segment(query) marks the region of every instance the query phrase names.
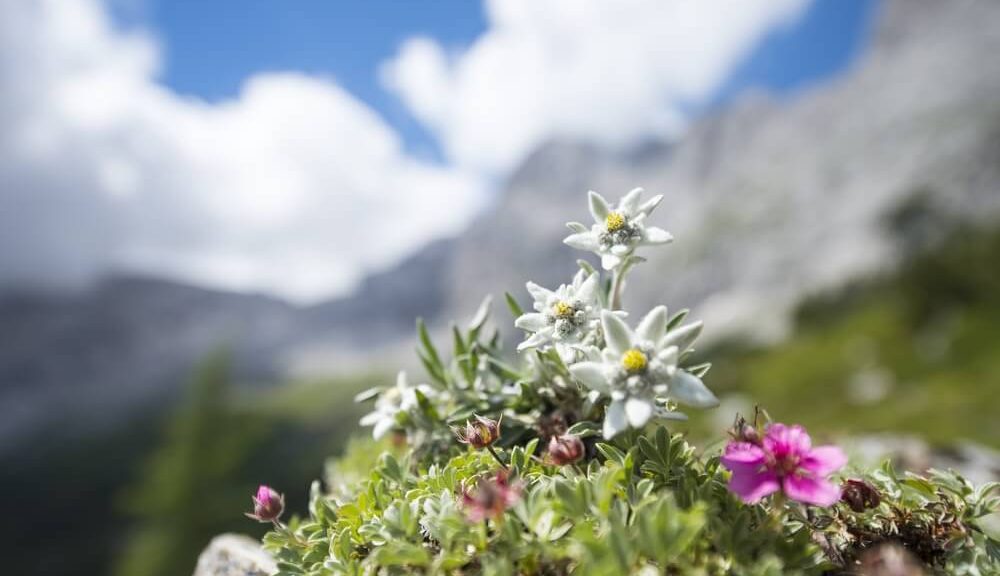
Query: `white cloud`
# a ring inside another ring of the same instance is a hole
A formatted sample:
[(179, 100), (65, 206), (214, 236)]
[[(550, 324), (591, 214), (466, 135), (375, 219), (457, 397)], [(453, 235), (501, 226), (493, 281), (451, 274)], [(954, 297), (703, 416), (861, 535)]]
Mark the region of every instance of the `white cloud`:
[(706, 100), (759, 39), (774, 27), (791, 23), (802, 13), (809, 0), (486, 0), (490, 28), (469, 48), (450, 55), (435, 41), (420, 37), (406, 42), (397, 58), (382, 68), (383, 80), (441, 140), (450, 159), (459, 165), (502, 175), (545, 139), (562, 136), (576, 137), (611, 146), (626, 145), (642, 138), (675, 136), (685, 124), (684, 105)]
[(488, 0), (489, 28), (469, 49), (451, 54), (432, 40), (412, 38), (382, 71), (386, 82), (440, 139), (452, 166), (431, 165), (405, 153), (399, 136), (380, 117), (331, 80), (294, 73), (258, 75), (249, 79), (237, 97), (217, 105), (179, 96), (156, 82), (162, 54), (149, 34), (123, 32), (112, 26), (102, 0), (8, 0), (0, 2), (0, 269), (0, 283), (83, 284), (112, 268), (125, 268), (232, 289), (259, 290), (310, 300), (348, 290), (366, 271), (387, 265), (432, 238), (458, 232), (484, 203), (486, 183), (510, 170), (530, 150), (551, 137), (571, 136), (617, 147), (644, 137), (676, 134), (684, 124), (683, 104), (706, 99), (765, 30), (794, 20), (808, 0), (697, 0)]
[(457, 232), (483, 202), (482, 179), (470, 172), (425, 164), (406, 155), (399, 138), (378, 116), (331, 80), (290, 73), (261, 75), (249, 79), (236, 99), (216, 105), (181, 97), (154, 82), (160, 62), (159, 48), (144, 34), (125, 35), (110, 25), (104, 6), (96, 0), (13, 0), (0, 3), (0, 208), (0, 283), (79, 284), (113, 267), (166, 275), (226, 288), (262, 290), (308, 300), (348, 289), (367, 270), (383, 266), (434, 237)]

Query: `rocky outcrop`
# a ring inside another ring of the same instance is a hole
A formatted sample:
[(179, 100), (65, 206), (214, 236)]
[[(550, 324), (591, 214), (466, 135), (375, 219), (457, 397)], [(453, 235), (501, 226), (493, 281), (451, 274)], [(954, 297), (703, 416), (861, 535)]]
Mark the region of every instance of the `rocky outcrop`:
[(195, 571), (193, 576), (270, 576), (276, 573), (277, 569), (274, 559), (267, 553), (262, 550), (258, 542), (246, 536), (231, 534), (216, 536), (199, 557)]

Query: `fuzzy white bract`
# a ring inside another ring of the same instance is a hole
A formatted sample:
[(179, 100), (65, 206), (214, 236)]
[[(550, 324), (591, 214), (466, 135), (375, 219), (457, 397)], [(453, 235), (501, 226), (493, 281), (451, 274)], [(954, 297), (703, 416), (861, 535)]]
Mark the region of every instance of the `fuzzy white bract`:
[(658, 195), (645, 202), (641, 202), (642, 188), (636, 188), (624, 196), (615, 207), (610, 207), (605, 199), (596, 192), (589, 192), (589, 204), (594, 223), (589, 229), (583, 224), (576, 222), (566, 224), (574, 233), (564, 239), (565, 244), (578, 249), (594, 252), (601, 257), (601, 265), (606, 270), (613, 270), (622, 265), (638, 246), (667, 244), (673, 239), (671, 234), (661, 228), (645, 225), (645, 219), (659, 204), (664, 196)]
[[(408, 381), (405, 371), (399, 371), (395, 386), (379, 392), (372, 412), (362, 417), (359, 423), (363, 426), (373, 426), (373, 437), (377, 440), (394, 428), (402, 428), (401, 416), (419, 407), (417, 391), (429, 398), (434, 398), (437, 394), (437, 390), (426, 384), (411, 385)], [(361, 401), (367, 396), (371, 396), (372, 390), (358, 395), (355, 401)]]
[(686, 416), (668, 409), (669, 400), (700, 408), (716, 407), (719, 401), (698, 377), (678, 367), (679, 356), (689, 348), (701, 330), (701, 322), (685, 325), (667, 332), (668, 319), (666, 306), (657, 306), (645, 316), (634, 331), (620, 317), (606, 311), (601, 313), (601, 321), (607, 346), (598, 353), (591, 354), (594, 359), (573, 364), (569, 368), (572, 375), (589, 388), (610, 398), (603, 426), (604, 437), (609, 439), (630, 427), (641, 428), (652, 418), (682, 419)]
[(596, 345), (602, 308), (599, 296), (599, 277), (597, 273), (587, 274), (581, 269), (574, 277), (572, 283), (560, 285), (554, 292), (530, 281), (526, 286), (534, 301), (534, 312), (525, 313), (515, 320), (515, 326), (532, 334), (518, 346), (518, 351), (552, 344), (564, 360), (570, 361), (576, 354), (574, 347), (582, 345)]

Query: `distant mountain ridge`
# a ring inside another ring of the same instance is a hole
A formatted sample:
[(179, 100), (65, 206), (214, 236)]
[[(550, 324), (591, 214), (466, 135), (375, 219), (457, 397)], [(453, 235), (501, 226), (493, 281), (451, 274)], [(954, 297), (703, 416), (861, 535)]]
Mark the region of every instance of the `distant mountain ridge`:
[(833, 287), (853, 277), (894, 265), (899, 253), (877, 222), (919, 189), (939, 211), (966, 218), (994, 218), (1000, 208), (1000, 65), (992, 55), (1000, 52), (1000, 3), (978, 1), (886, 0), (867, 53), (847, 75), (784, 102), (753, 94), (730, 108), (696, 123), (677, 145), (648, 145), (636, 153), (614, 154), (580, 142), (554, 141), (537, 150), (510, 179), (496, 205), (456, 238), (435, 242), (391, 269), (370, 276), (352, 296), (302, 308), (268, 297), (206, 290), (158, 280), (115, 277), (80, 295), (0, 294), (0, 324), (5, 328), (0, 353), (0, 450), (53, 422), (61, 428), (108, 424), (138, 406), (170, 398), (196, 361), (217, 346), (231, 348), (241, 382), (272, 382), (291, 369), (349, 370), (377, 355), (388, 364), (410, 343), (415, 315), (437, 326), (471, 314), (485, 293), (512, 292), (526, 303), (526, 278), (551, 287), (568, 280), (582, 254), (562, 245), (565, 220), (588, 220), (584, 192), (594, 188), (613, 200), (636, 185), (667, 196), (651, 219), (677, 236), (674, 245), (645, 252), (651, 260), (639, 268), (624, 305), (638, 313), (659, 302), (690, 308), (709, 325), (708, 334), (746, 333), (763, 339), (782, 336), (791, 307), (805, 295)]

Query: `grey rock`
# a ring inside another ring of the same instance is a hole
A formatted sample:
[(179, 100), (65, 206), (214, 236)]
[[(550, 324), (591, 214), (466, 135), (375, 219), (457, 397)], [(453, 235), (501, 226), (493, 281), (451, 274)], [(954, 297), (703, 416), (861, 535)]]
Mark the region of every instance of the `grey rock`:
[(246, 536), (233, 534), (224, 534), (214, 538), (206, 549), (199, 556), (196, 568), (193, 576), (270, 576), (278, 571), (274, 559), (262, 549), (257, 541)]

